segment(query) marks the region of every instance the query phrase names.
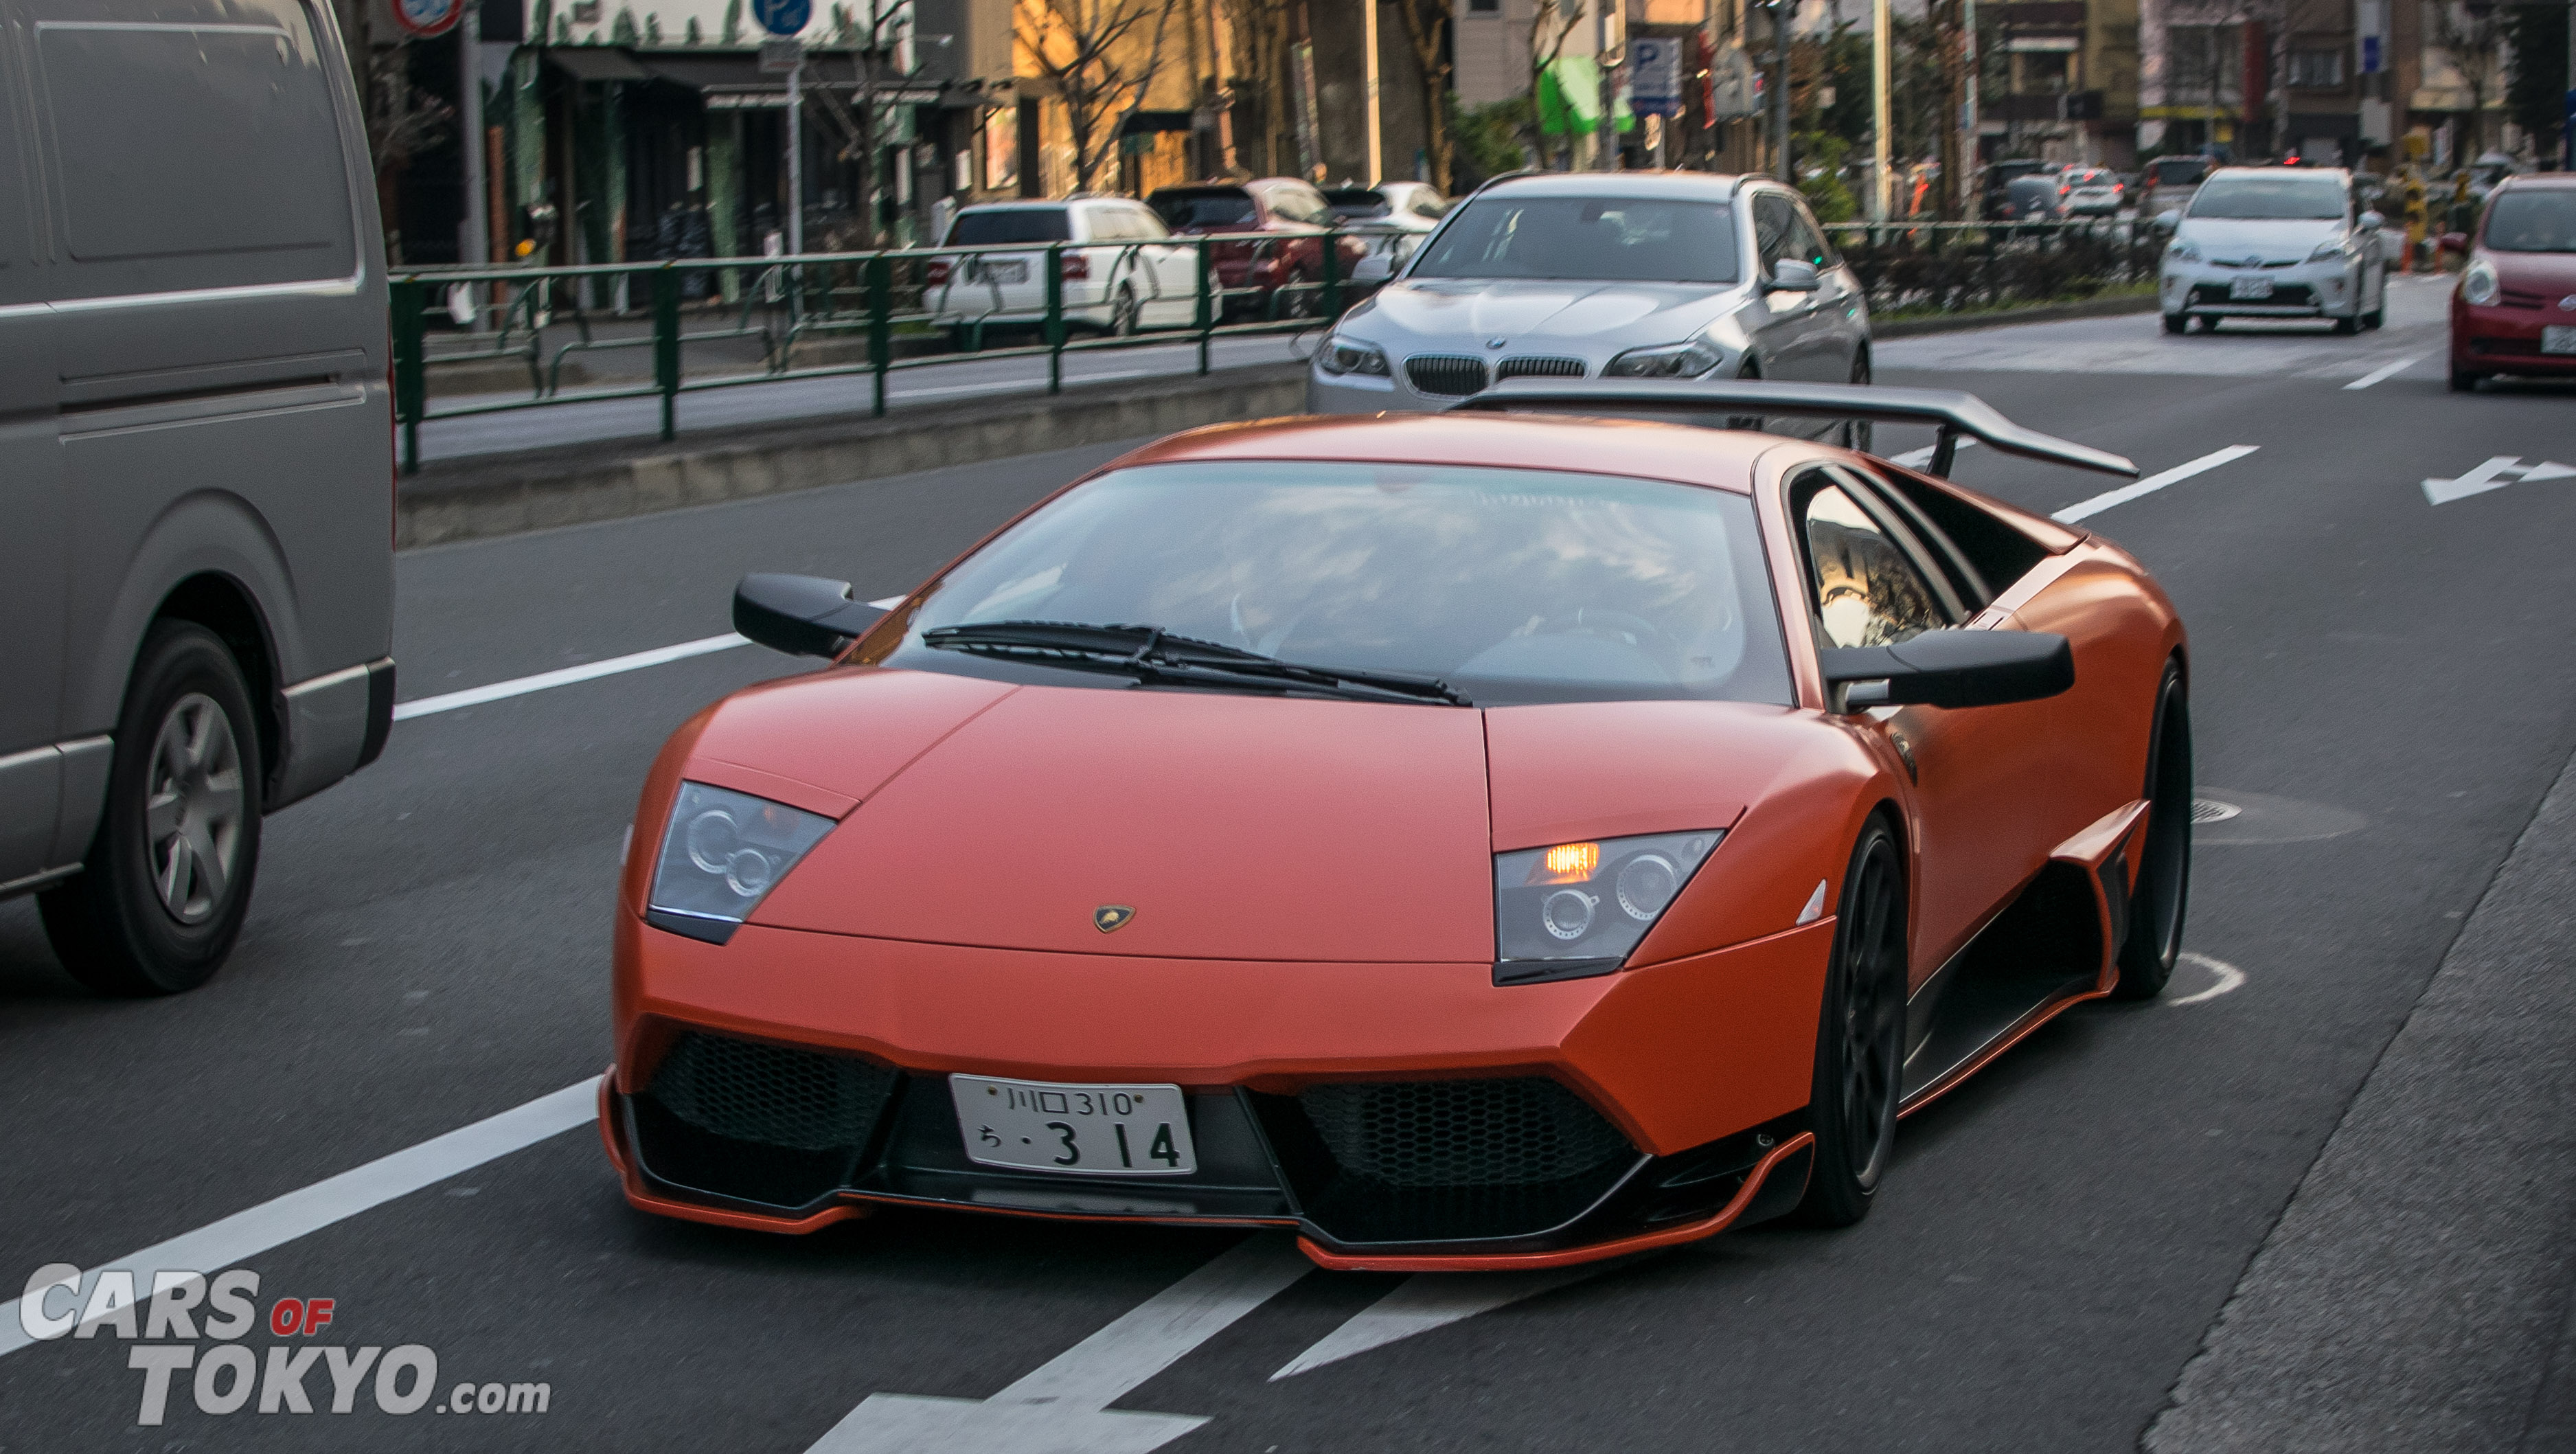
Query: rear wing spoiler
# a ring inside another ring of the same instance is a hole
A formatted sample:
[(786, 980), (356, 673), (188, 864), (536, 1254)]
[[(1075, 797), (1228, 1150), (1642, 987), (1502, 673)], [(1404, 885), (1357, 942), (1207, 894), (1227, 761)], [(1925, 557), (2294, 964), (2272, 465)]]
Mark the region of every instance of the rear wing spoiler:
[(1524, 378), (1503, 381), (1450, 407), (1450, 411), (1607, 413), (1672, 416), (1676, 421), (1727, 429), (1744, 415), (1844, 418), (1933, 426), (1938, 432), (1928, 473), (1948, 476), (1962, 435), (2005, 453), (2133, 479), (2141, 473), (2129, 459), (2019, 426), (1975, 395), (1947, 390), (1761, 380), (1573, 380)]

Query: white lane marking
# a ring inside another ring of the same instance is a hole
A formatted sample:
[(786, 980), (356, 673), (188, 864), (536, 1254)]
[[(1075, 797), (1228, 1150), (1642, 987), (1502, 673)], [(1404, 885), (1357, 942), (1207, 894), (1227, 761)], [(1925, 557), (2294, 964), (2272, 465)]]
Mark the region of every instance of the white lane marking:
[(2530, 466), (2522, 466), (2518, 456), (2499, 456), (2490, 458), (2455, 478), (2422, 480), (2422, 487), (2430, 503), (2437, 506), (2505, 487), (2515, 482), (2533, 482), (2576, 477), (2576, 467), (2544, 461)]
[(2244, 972), (2231, 964), (2213, 957), (2185, 950), (2178, 958), (2198, 966), (2214, 975), (2217, 982), (2211, 987), (2188, 996), (2164, 1001), (2168, 1006), (2179, 1007), (2204, 1003), (2239, 989), (2246, 983), (2247, 977)]
[(1107, 1410), (1107, 1405), (1158, 1374), (1313, 1270), (1288, 1233), (1257, 1233), (984, 1401), (873, 1393), (812, 1446), (808, 1454), (1143, 1454), (1208, 1422), (1205, 1417)]
[[(1931, 463), (1937, 450), (1936, 446), (1928, 446), (1890, 457), (1891, 462), (1911, 469), (1923, 469)], [(1956, 441), (1955, 447), (1959, 450), (1975, 447), (1978, 441), (1970, 438), (1962, 438)]]
[(1369, 1308), (1357, 1314), (1271, 1375), (1273, 1382), (1576, 1282), (1601, 1270), (1598, 1265), (1532, 1273), (1417, 1274), (1407, 1279)]
[[(80, 1295), (84, 1302), (102, 1270), (133, 1270), (137, 1287), (151, 1287), (155, 1271), (168, 1270), (211, 1274), (360, 1213), (594, 1120), (599, 1083), (592, 1077), (493, 1116), (446, 1133), (80, 1274)], [(22, 1323), (18, 1298), (0, 1308), (0, 1356), (33, 1343)]]
[(2415, 355), (2392, 361), (2343, 386), (2346, 391), (2363, 390), (2396, 375), (2421, 359), (2423, 355)]
[(396, 722), (455, 710), (748, 645), (748, 639), (730, 632), (724, 634), (398, 704), (392, 715)]
[(2050, 517), (2061, 523), (2073, 523), (2160, 490), (2186, 479), (2257, 452), (2259, 446), (2237, 445), (2222, 449), (2123, 487), (2095, 496), (2059, 511)]

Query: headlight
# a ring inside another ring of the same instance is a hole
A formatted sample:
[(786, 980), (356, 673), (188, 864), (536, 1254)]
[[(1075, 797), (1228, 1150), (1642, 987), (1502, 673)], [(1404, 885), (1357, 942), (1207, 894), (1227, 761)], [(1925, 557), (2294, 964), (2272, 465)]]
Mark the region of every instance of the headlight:
[(2202, 256), (2198, 247), (2194, 244), (2177, 239), (2169, 245), (2167, 256), (2170, 261), (2185, 263), (2198, 263)]
[(2483, 258), (2473, 260), (2465, 272), (2460, 286), (2462, 297), (2472, 305), (2483, 306), (2493, 303), (2499, 295), (2500, 285), (2498, 275), (2490, 262)]
[(648, 919), (661, 929), (723, 944), (776, 883), (835, 825), (833, 819), (751, 795), (695, 782), (683, 782), (668, 822), (648, 902)]
[(1723, 361), (1724, 354), (1703, 340), (1686, 344), (1631, 350), (1615, 357), (1603, 370), (1603, 377), (1690, 378), (1705, 374)]
[(1724, 835), (1719, 830), (1568, 843), (1494, 856), (1497, 927), (1496, 984), (1513, 984), (1585, 977), (1615, 971), (1638, 944)]
[(2340, 239), (2319, 244), (2310, 254), (2307, 261), (2312, 262), (2339, 261), (2344, 255), (2344, 244)]
[(1383, 377), (1389, 375), (1389, 366), (1383, 351), (1372, 345), (1336, 338), (1332, 339), (1318, 356), (1319, 366), (1326, 372), (1333, 375), (1354, 374)]

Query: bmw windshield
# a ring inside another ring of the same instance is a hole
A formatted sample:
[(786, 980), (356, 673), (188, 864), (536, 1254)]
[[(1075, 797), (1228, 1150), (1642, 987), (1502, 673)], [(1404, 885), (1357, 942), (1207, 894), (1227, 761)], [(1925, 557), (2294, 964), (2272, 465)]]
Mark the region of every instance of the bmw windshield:
[(1721, 284), (1736, 282), (1739, 275), (1736, 232), (1730, 208), (1723, 204), (1652, 199), (1505, 195), (1476, 198), (1432, 240), (1406, 276), (1410, 280), (1455, 279), (1526, 279)]
[(923, 604), (885, 665), (1021, 681), (1126, 688), (1127, 680), (1027, 660), (995, 659), (924, 643), (928, 631), (1005, 622), (1157, 628), (1174, 636), (1310, 666), (1436, 679), (1475, 704), (1669, 698), (1789, 703), (1794, 699), (1752, 506), (1744, 496), (1693, 486), (1584, 474), (1431, 465), (1196, 461), (1130, 468), (1087, 483), (1036, 512), (950, 572)]

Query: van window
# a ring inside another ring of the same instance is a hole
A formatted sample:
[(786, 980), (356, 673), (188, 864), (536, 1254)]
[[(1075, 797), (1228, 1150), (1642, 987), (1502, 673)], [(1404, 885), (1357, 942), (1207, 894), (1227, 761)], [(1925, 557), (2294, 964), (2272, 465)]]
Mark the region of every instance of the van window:
[(225, 5), (155, 7), (161, 17), (201, 8), (202, 19), (96, 20), (91, 6), (48, 5), (66, 18), (38, 20), (33, 44), (61, 201), (59, 245), (72, 265), (53, 285), (59, 298), (347, 277), (356, 269), (355, 226), (329, 73), (306, 14), (288, 0), (241, 0)]

